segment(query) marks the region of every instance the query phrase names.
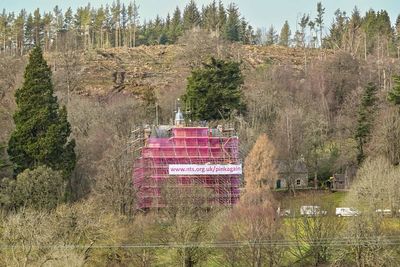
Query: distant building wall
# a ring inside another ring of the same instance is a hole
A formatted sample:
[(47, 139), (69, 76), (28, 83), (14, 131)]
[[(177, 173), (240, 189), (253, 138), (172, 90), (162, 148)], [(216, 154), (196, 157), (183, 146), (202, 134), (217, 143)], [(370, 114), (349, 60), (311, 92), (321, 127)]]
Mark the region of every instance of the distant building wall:
[(289, 178), (293, 181), (295, 188), (304, 188), (308, 187), (308, 170), (305, 164), (301, 159), (295, 162), (291, 162), (291, 164), (284, 160), (279, 160), (275, 162), (277, 167), (278, 172), (278, 176), (276, 180), (274, 185), (274, 189), (287, 189), (289, 185)]

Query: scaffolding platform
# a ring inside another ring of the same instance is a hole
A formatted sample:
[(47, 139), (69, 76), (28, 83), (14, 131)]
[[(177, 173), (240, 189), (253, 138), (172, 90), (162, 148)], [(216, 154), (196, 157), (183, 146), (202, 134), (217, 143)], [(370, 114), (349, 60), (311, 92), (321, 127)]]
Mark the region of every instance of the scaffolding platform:
[[(169, 175), (169, 164), (194, 164), (207, 166), (210, 165), (226, 165), (231, 164), (236, 165), (241, 164), (239, 156), (239, 140), (232, 129), (223, 132), (222, 127), (216, 129), (205, 127), (159, 126), (152, 128), (152, 131), (147, 130), (148, 136), (145, 136), (144, 144), (140, 151), (140, 154), (134, 163), (133, 179), (133, 183), (137, 193), (137, 205), (138, 209), (159, 208), (168, 205), (162, 198), (162, 189), (166, 187), (176, 187), (182, 189), (198, 186), (210, 191), (207, 203), (214, 205), (231, 206), (238, 202), (239, 198), (240, 178), (240, 174), (234, 173), (230, 174), (206, 175)], [(195, 198), (203, 196), (189, 195), (188, 197)]]

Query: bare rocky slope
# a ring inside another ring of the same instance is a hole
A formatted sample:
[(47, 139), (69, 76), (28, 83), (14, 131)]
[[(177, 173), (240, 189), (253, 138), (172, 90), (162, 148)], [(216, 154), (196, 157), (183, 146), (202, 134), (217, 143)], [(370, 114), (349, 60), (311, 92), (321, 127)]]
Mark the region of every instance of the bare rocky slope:
[(270, 65), (283, 64), (291, 66), (301, 72), (313, 59), (325, 57), (331, 55), (334, 51), (312, 49), (289, 48), (277, 46), (248, 46), (233, 44), (206, 42), (162, 46), (142, 46), (134, 48), (115, 48), (96, 50), (91, 50), (84, 52), (74, 52), (78, 60), (72, 63), (71, 54), (54, 53), (46, 54), (50, 62), (57, 62), (57, 58), (63, 57), (65, 64), (60, 64), (54, 71), (56, 80), (65, 78), (67, 67), (70, 72), (71, 79), (79, 79), (79, 83), (75, 89), (76, 93), (83, 95), (107, 97), (116, 93), (129, 94), (140, 96), (149, 89), (154, 89), (158, 97), (173, 91), (182, 91), (185, 86), (186, 79), (192, 68), (198, 66), (204, 61), (213, 56), (232, 59), (241, 61), (244, 73)]

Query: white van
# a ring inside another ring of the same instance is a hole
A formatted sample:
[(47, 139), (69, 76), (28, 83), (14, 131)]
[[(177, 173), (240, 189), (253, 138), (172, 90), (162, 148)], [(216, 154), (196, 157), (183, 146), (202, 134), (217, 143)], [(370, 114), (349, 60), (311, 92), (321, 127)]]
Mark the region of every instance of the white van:
[(361, 213), (356, 209), (354, 208), (344, 207), (338, 207), (340, 208), (336, 208), (336, 216), (341, 217), (348, 217), (357, 216)]
[(389, 209), (377, 209), (376, 212), (377, 213), (382, 216), (392, 216), (392, 211)]
[(321, 207), (319, 206), (301, 206), (300, 209), (300, 214), (303, 216), (311, 216), (326, 215), (327, 213), (327, 211), (321, 210)]

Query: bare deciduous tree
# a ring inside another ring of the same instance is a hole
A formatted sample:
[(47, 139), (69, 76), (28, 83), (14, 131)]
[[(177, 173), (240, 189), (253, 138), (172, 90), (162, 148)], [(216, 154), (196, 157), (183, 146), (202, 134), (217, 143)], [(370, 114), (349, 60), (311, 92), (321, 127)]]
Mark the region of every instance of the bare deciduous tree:
[(332, 217), (333, 214), (324, 214), (328, 211), (329, 213), (333, 207), (329, 205), (331, 203), (324, 203), (321, 205), (317, 194), (310, 194), (307, 200), (307, 205), (318, 206), (321, 208), (315, 210), (315, 214), (307, 215), (297, 218), (291, 218), (288, 222), (289, 238), (293, 240), (296, 244), (290, 249), (290, 253), (300, 262), (306, 265), (320, 266), (322, 264), (326, 264), (331, 258), (332, 245), (335, 243), (334, 237), (335, 238), (341, 230), (343, 226), (343, 222)]
[(228, 247), (220, 249), (225, 259), (233, 255), (236, 261), (229, 260), (227, 266), (251, 266), (255, 267), (268, 266), (279, 266), (285, 249), (275, 242), (283, 238), (283, 234), (280, 230), (281, 226), (276, 210), (276, 207), (270, 194), (265, 192), (246, 192), (245, 196), (243, 197), (238, 205), (234, 207), (220, 235), (219, 240), (228, 244), (238, 244), (233, 253), (232, 249)]
[(198, 185), (182, 186), (184, 185), (177, 185), (173, 178), (168, 178), (171, 180), (165, 183), (162, 194), (163, 201), (166, 206), (162, 211), (160, 223), (161, 230), (164, 234), (159, 239), (164, 243), (175, 243), (179, 245), (176, 249), (176, 253), (173, 265), (182, 265), (188, 267), (192, 267), (206, 261), (211, 250), (196, 245), (205, 241), (210, 240), (209, 223), (215, 215), (218, 208), (210, 206), (209, 202), (212, 192)]
[[(387, 159), (383, 157), (379, 157), (375, 159), (367, 159), (358, 173), (356, 182), (354, 183), (346, 201), (349, 206), (357, 208), (361, 213), (349, 221), (342, 235), (347, 241), (343, 248), (338, 250), (335, 256), (335, 265), (343, 265), (350, 264), (362, 267), (367, 266), (380, 266), (384, 265), (395, 266), (399, 264), (394, 247), (388, 244), (387, 230), (384, 223), (386, 221), (382, 218), (382, 214), (375, 211), (379, 209), (389, 209), (396, 214), (400, 206), (400, 198), (399, 185), (400, 169), (397, 167), (393, 167)], [(398, 231), (390, 234), (394, 235), (398, 234)]]

